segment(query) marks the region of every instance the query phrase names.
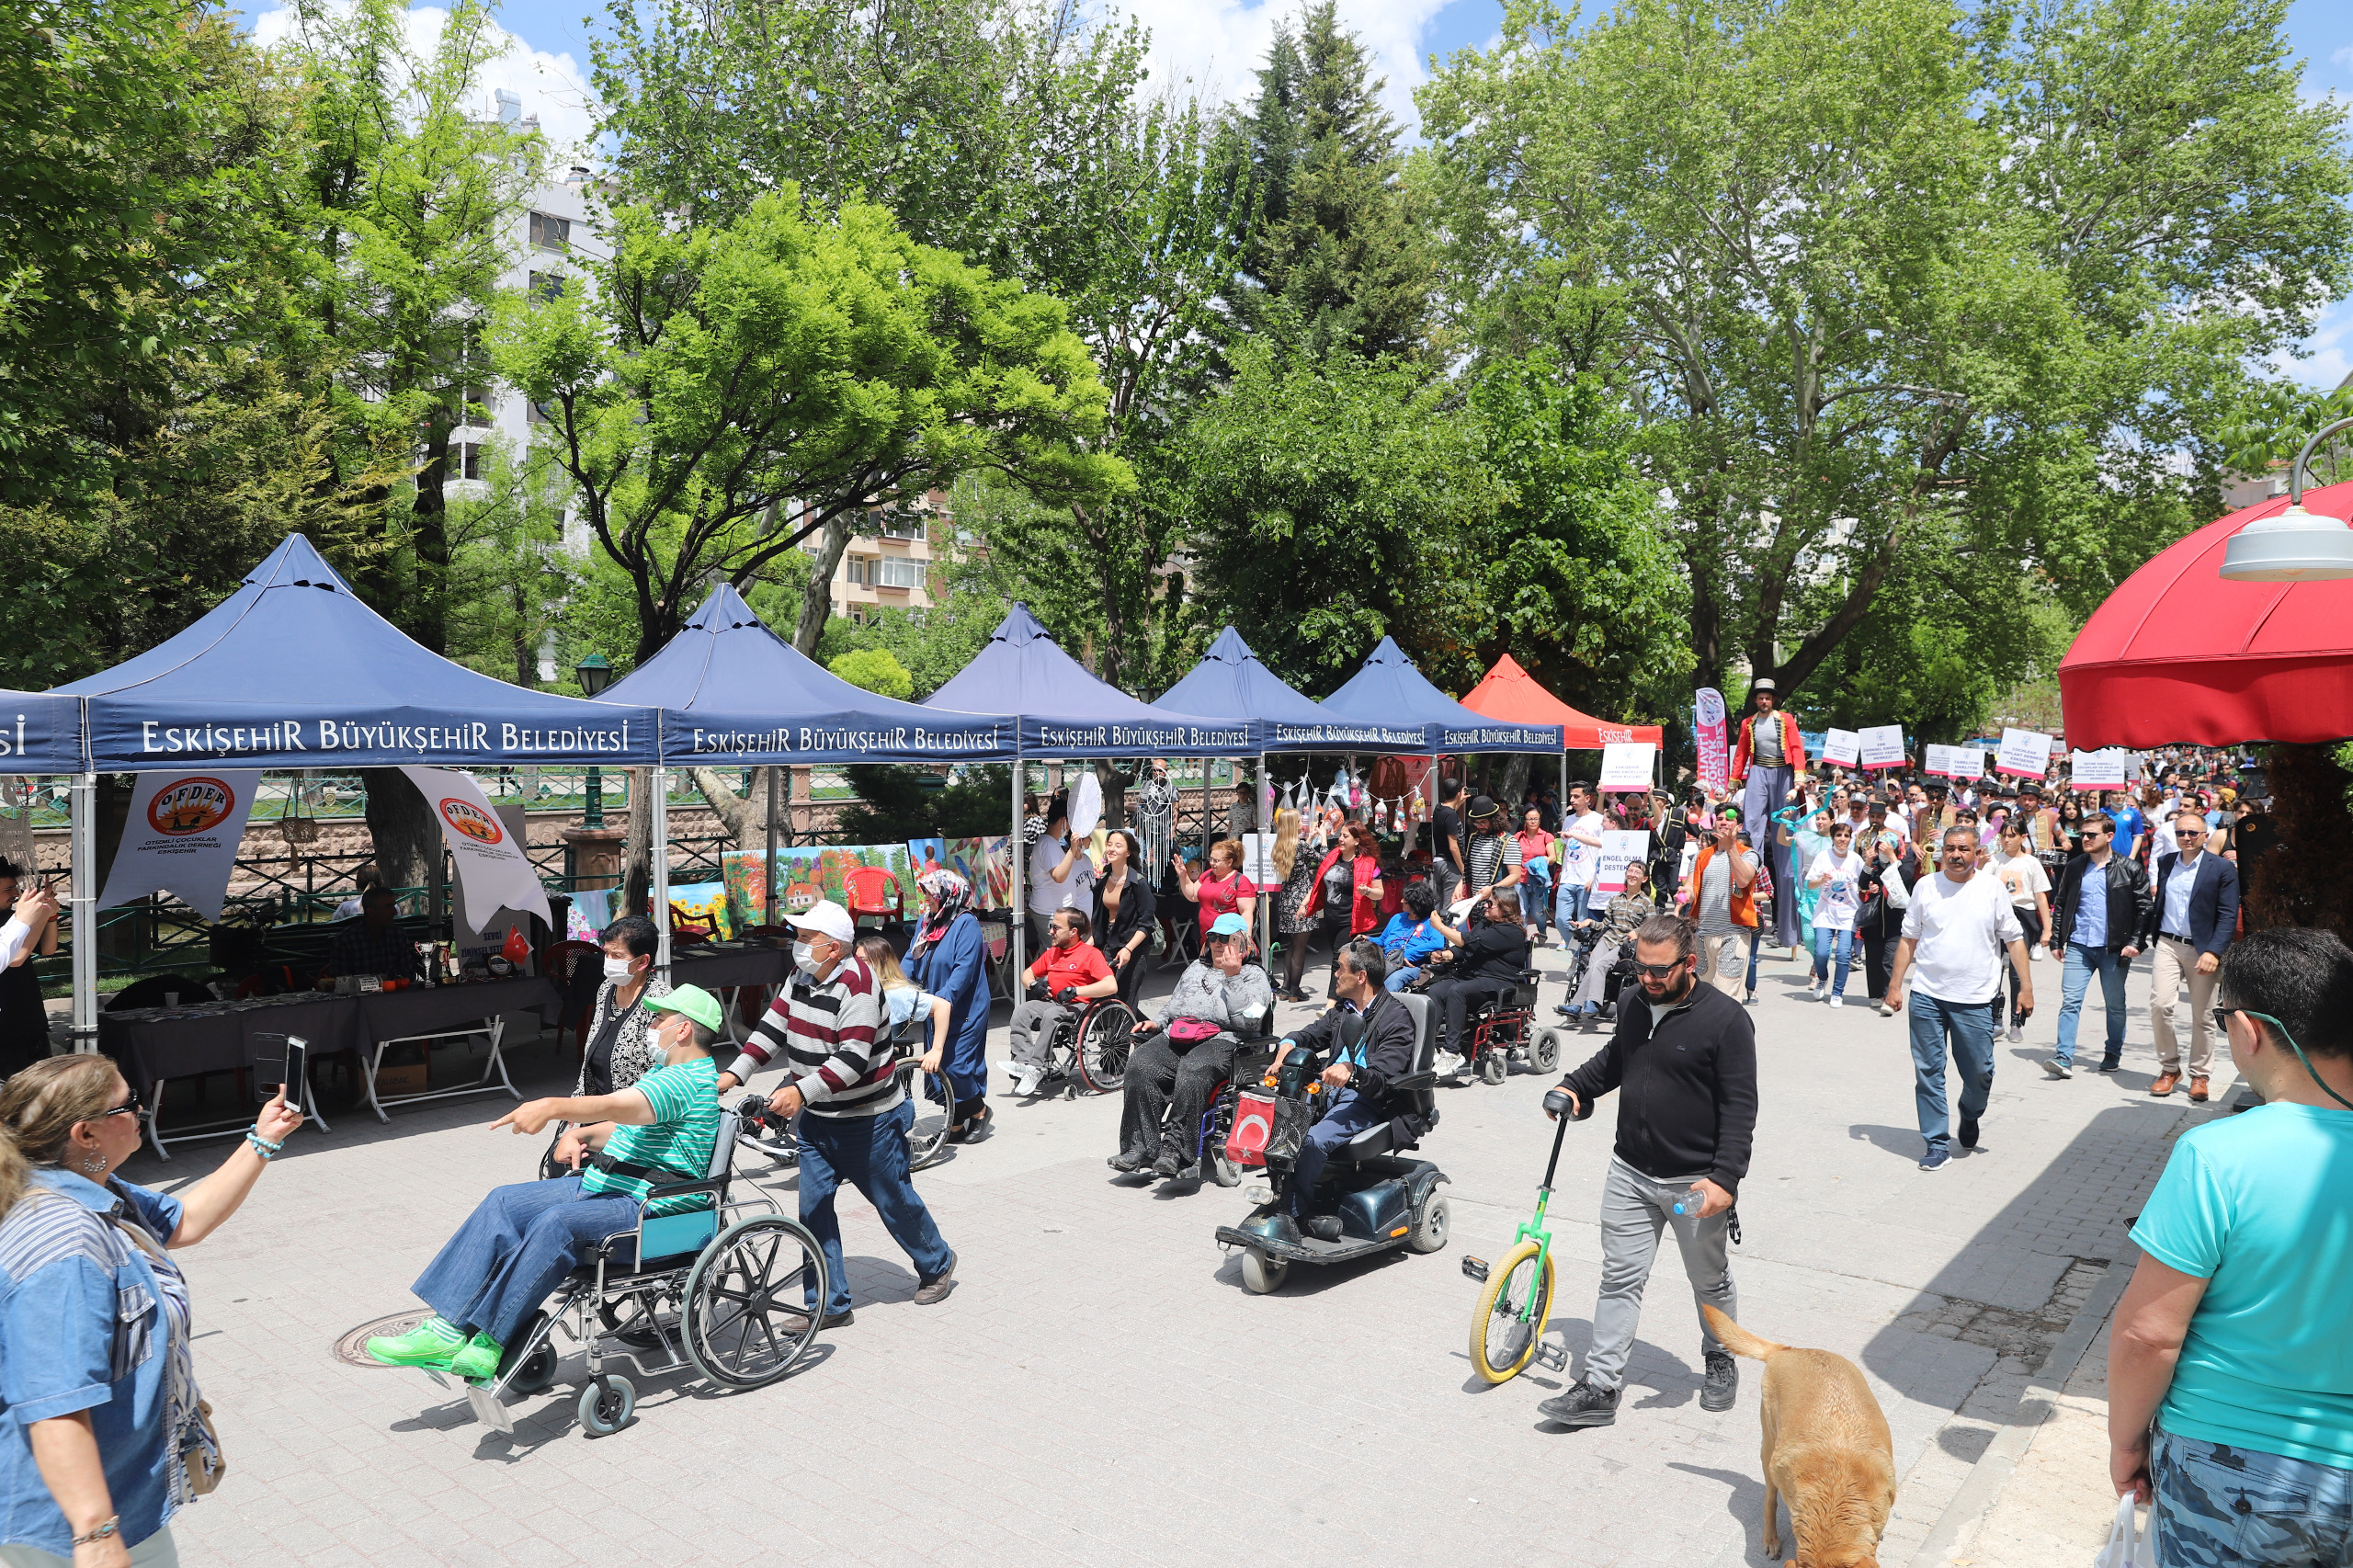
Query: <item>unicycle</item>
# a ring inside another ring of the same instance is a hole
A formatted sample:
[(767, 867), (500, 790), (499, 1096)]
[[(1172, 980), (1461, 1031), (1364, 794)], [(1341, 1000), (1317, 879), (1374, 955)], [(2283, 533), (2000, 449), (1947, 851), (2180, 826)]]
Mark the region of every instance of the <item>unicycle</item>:
[(1465, 1276), (1485, 1283), (1469, 1335), (1470, 1358), (1483, 1379), (1493, 1385), (1506, 1382), (1534, 1361), (1561, 1372), (1566, 1370), (1566, 1346), (1547, 1344), (1543, 1338), (1556, 1280), (1544, 1221), (1565, 1130), (1571, 1119), (1584, 1119), (1593, 1113), (1588, 1101), (1582, 1115), (1572, 1115), (1568, 1092), (1557, 1086), (1545, 1094), (1544, 1106), (1556, 1119), (1555, 1138), (1532, 1219), (1519, 1226), (1511, 1249), (1495, 1266), (1466, 1255), (1461, 1265)]

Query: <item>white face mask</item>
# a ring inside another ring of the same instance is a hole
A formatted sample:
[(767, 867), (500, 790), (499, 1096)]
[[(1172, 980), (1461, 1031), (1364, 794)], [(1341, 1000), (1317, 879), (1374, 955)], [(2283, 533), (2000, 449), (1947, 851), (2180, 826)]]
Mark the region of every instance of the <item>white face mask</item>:
[(611, 981), (625, 982), (631, 977), (633, 971), (633, 959), (617, 959), (608, 955), (603, 961), (604, 977)]
[(792, 946), (792, 955), (795, 965), (800, 969), (813, 973), (815, 966), (812, 945), (806, 941), (795, 941)]

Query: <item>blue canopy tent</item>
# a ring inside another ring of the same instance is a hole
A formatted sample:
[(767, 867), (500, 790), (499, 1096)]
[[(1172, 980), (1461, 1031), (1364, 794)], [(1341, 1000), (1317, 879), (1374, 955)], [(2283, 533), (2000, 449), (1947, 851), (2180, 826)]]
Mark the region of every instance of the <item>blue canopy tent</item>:
[(85, 770), (81, 706), (74, 698), (53, 694), (0, 691), (0, 773), (32, 775), (78, 774)]
[(96, 943), (77, 939), (96, 926), (92, 799), (97, 771), (148, 771), (205, 761), (254, 769), (414, 766), (490, 767), (569, 762), (642, 767), (659, 763), (659, 712), (653, 708), (585, 701), (516, 687), (430, 653), (362, 603), (302, 535), (290, 535), (231, 597), (181, 632), (117, 667), (56, 688), (52, 697), (80, 699), (86, 723), (85, 768), (73, 792), (74, 1031), (78, 1049), (95, 1047)]
[[(1017, 756), (1017, 727), (1009, 716), (954, 712), (886, 698), (849, 684), (802, 653), (763, 624), (732, 585), (716, 587), (677, 636), (603, 695), (607, 700), (664, 709), (663, 754), (665, 765), (795, 766), (828, 763), (1000, 761)], [(667, 857), (656, 857), (653, 906), (667, 911)], [(770, 789), (768, 901), (774, 903), (775, 790)], [(667, 920), (662, 920), (663, 948), (658, 962), (667, 965)]]
[(1351, 722), (1421, 727), (1421, 749), (1436, 752), (1560, 752), (1564, 739), (1559, 725), (1531, 725), (1495, 720), (1464, 708), (1426, 679), (1391, 637), (1384, 636), (1354, 676), (1321, 703), (1325, 710)]
[[(1256, 753), (1265, 725), (1254, 716), (1209, 717), (1146, 703), (1094, 676), (1060, 647), (1023, 605), (1017, 603), (966, 668), (926, 699), (926, 707), (973, 712), (1005, 712), (1018, 716), (1022, 757), (1086, 758), (1250, 756)], [(1021, 768), (1015, 767), (1012, 793), (1014, 835), (1013, 930), (1017, 969), (1023, 955), (1026, 864), (1019, 851)]]

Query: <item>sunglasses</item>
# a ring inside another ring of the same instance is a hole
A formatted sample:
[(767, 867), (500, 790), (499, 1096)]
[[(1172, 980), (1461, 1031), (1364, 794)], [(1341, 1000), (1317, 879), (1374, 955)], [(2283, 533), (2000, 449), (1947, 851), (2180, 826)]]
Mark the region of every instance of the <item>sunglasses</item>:
[(1664, 965), (1637, 962), (1633, 967), (1638, 975), (1648, 979), (1662, 980), (1668, 978), (1684, 967), (1688, 960), (1678, 960)]
[(2175, 835), (2179, 839), (2201, 838), (2206, 836), (2206, 830), (2202, 828), (2188, 830), (2177, 830)]
[(105, 1110), (97, 1120), (121, 1115), (129, 1115), (136, 1119), (144, 1118), (145, 1108), (137, 1094), (133, 1091), (122, 1105)]

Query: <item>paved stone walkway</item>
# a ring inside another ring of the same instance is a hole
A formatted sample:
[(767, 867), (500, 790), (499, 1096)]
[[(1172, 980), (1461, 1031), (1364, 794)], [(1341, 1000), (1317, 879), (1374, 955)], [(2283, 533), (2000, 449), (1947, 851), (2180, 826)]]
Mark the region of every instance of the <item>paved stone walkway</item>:
[[(1540, 1079), (1449, 1089), (1424, 1152), (1448, 1172), (1455, 1237), (1446, 1251), (1314, 1273), (1300, 1269), (1276, 1296), (1247, 1296), (1211, 1233), (1248, 1207), (1236, 1191), (1141, 1188), (1109, 1180), (1117, 1099), (1000, 1105), (1000, 1133), (917, 1178), (961, 1263), (959, 1289), (938, 1307), (915, 1307), (907, 1263), (860, 1200), (843, 1206), (858, 1315), (787, 1381), (724, 1397), (686, 1380), (642, 1381), (636, 1424), (608, 1440), (585, 1439), (572, 1415), (578, 1361), (500, 1437), (419, 1374), (341, 1365), (329, 1347), (351, 1325), (412, 1306), (407, 1283), (486, 1187), (530, 1176), (540, 1142), (484, 1131), (505, 1102), (479, 1097), (401, 1111), (389, 1130), (347, 1115), (329, 1139), (304, 1132), (230, 1228), (185, 1257), (198, 1302), (199, 1375), (219, 1414), (233, 1473), (176, 1529), (188, 1564), (417, 1564), (988, 1563), (1408, 1561), (1419, 1563), (1760, 1564), (1755, 1366), (1732, 1414), (1699, 1412), (1698, 1326), (1671, 1247), (1661, 1257), (1617, 1426), (1567, 1436), (1540, 1428), (1532, 1406), (1563, 1381), (1540, 1369), (1495, 1390), (1476, 1380), (1464, 1349), (1476, 1289), (1458, 1269), (1464, 1251), (1494, 1257), (1530, 1206), (1549, 1139)], [(2123, 1074), (2044, 1082), (2059, 968), (2037, 966), (2046, 994), (2025, 1046), (2002, 1045), (1983, 1148), (1923, 1176), (1903, 1021), (1808, 1003), (1798, 964), (1767, 960), (1758, 1010), (1764, 1104), (1734, 1264), (1743, 1323), (1767, 1337), (1856, 1358), (1891, 1418), (1904, 1487), (1881, 1562), (1909, 1562), (2108, 1260), (2188, 1109), (2144, 1095), (2154, 1066), (2137, 1005)], [(1583, 1356), (1598, 1270), (1595, 1209), (1615, 1110), (1570, 1130), (1552, 1218), (1562, 1274), (1552, 1330)], [(142, 1159), (129, 1176), (169, 1187), (217, 1160), (218, 1143), (166, 1166)], [(521, 1048), (516, 1067), (540, 1091), (571, 1077), (545, 1047)], [(1573, 1065), (1600, 1040), (1571, 1034), (1563, 1054)]]

